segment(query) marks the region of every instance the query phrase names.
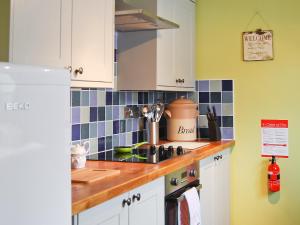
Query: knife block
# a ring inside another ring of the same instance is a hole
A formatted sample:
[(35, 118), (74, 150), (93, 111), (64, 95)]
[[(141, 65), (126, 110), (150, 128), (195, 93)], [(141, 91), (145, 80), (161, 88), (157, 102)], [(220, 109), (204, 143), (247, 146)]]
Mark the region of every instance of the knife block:
[(220, 128), (216, 120), (211, 120), (213, 121), (208, 121), (208, 130), (209, 128), (208, 133), (209, 139), (212, 141), (217, 141), (221, 140), (221, 133)]

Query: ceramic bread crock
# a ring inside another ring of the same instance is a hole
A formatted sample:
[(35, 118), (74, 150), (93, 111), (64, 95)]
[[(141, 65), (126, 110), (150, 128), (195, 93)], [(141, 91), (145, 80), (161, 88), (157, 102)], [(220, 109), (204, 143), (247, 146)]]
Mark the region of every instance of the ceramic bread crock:
[(199, 113), (197, 109), (197, 105), (191, 100), (187, 99), (182, 96), (178, 99), (177, 99), (170, 103), (165, 111), (165, 115), (167, 120), (167, 139), (171, 141), (192, 141), (196, 140), (196, 120)]

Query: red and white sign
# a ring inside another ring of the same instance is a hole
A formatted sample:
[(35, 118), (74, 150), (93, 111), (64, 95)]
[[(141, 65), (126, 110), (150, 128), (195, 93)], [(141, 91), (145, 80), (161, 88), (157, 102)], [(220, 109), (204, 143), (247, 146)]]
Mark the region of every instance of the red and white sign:
[(262, 150), (261, 155), (264, 157), (268, 157), (272, 156), (288, 158), (288, 120), (261, 120), (262, 142)]

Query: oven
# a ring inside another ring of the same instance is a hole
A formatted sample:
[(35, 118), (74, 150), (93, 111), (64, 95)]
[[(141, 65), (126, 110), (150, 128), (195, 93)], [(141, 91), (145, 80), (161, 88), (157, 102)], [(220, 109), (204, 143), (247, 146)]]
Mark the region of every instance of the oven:
[(178, 225), (178, 217), (179, 205), (186, 201), (182, 194), (191, 188), (195, 187), (200, 195), (201, 186), (199, 179), (199, 163), (195, 163), (188, 166), (184, 167), (165, 176), (165, 195), (166, 193), (165, 200), (165, 225)]

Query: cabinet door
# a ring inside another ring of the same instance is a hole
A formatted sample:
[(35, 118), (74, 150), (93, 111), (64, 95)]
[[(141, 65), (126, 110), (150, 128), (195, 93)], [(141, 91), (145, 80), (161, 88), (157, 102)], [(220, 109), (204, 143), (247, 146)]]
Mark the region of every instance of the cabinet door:
[[(157, 33), (157, 86), (172, 87), (176, 88), (176, 79), (174, 71), (174, 30), (170, 29), (164, 30), (158, 30)], [(174, 0), (161, 0), (157, 2), (157, 12), (158, 16), (162, 17), (171, 21), (173, 20), (174, 14)]]
[(194, 63), (195, 57), (194, 51), (195, 43), (195, 4), (189, 0), (174, 0), (174, 5), (175, 9), (174, 20), (175, 23), (179, 24), (180, 28), (174, 30), (174, 62), (173, 66), (175, 71), (175, 77), (180, 79), (184, 79), (184, 82), (180, 83), (177, 87), (189, 87), (193, 88), (195, 85), (195, 75), (194, 71), (195, 61)]
[(215, 216), (215, 225), (229, 225), (230, 223), (230, 186), (229, 188), (230, 182), (230, 150), (228, 149), (226, 150), (221, 152), (216, 155), (223, 157), (216, 161), (214, 178), (215, 180), (215, 208), (214, 212)]
[(77, 220), (74, 221), (78, 223), (77, 225), (128, 225), (128, 206), (123, 207), (122, 204), (123, 200), (128, 198), (128, 193), (126, 193), (112, 199), (106, 202), (94, 207), (87, 210), (81, 213), (77, 216)]
[(11, 0), (10, 43), (10, 61), (14, 63), (37, 65), (42, 65), (58, 67), (67, 67), (71, 65), (71, 16), (72, 0), (49, 0), (45, 1), (35, 0)]
[[(133, 202), (129, 209), (129, 225), (164, 225), (164, 177), (162, 177), (150, 183), (130, 191), (130, 196)], [(134, 199), (133, 195), (137, 195), (140, 194), (140, 200)]]
[(207, 225), (213, 225), (215, 224), (214, 219), (215, 219), (214, 214), (215, 207), (214, 203), (215, 197), (214, 191), (215, 189), (214, 168), (215, 167), (214, 156), (210, 156), (210, 157), (204, 159), (200, 161), (200, 183), (202, 184), (202, 188), (200, 192), (201, 215), (202, 219), (202, 224)]
[[(77, 87), (112, 87), (113, 83), (114, 43), (114, 1), (108, 0), (73, 0), (72, 35), (72, 65), (73, 69), (72, 80), (72, 86)], [(82, 69), (82, 73), (75, 73), (75, 71)]]

